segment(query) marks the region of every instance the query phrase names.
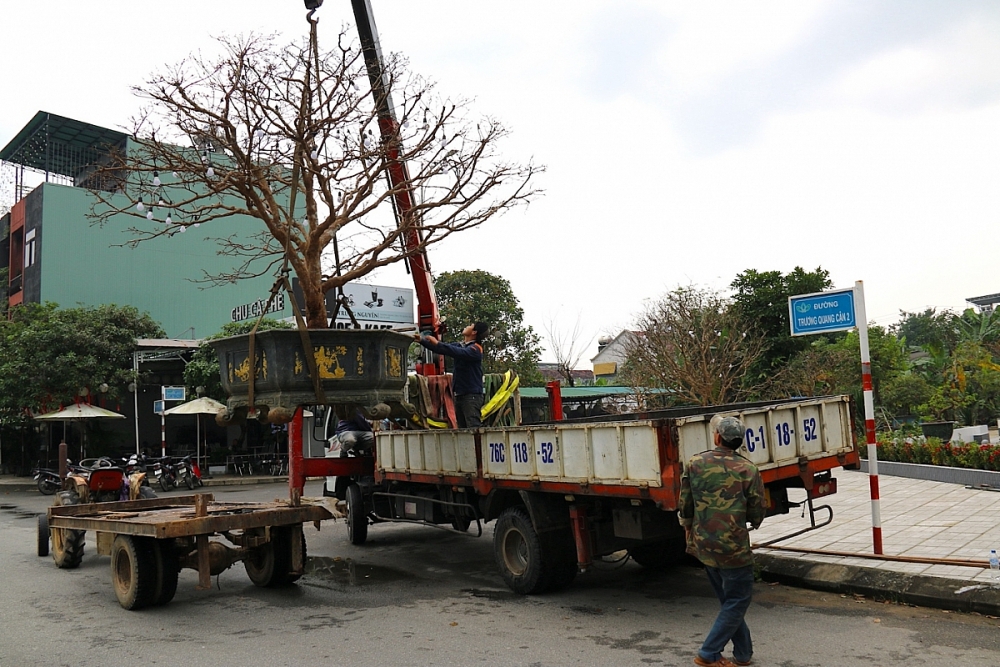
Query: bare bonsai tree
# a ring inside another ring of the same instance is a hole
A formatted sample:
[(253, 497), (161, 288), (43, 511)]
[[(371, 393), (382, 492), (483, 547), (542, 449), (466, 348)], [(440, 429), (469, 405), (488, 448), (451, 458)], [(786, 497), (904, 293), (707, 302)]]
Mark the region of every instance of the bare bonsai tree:
[(555, 356), (558, 373), (565, 379), (569, 387), (575, 387), (575, 380), (573, 372), (584, 353), (593, 341), (593, 336), (584, 342), (581, 326), (580, 314), (578, 314), (573, 329), (568, 333), (560, 329), (553, 318), (546, 323), (545, 327), (550, 348)]
[(763, 352), (765, 339), (749, 329), (746, 324), (721, 296), (713, 292), (686, 286), (668, 293), (647, 308), (638, 318), (634, 328), (642, 333), (629, 339), (622, 379), (637, 388), (660, 388), (669, 390), (674, 401), (702, 405), (715, 405), (738, 401), (746, 396), (748, 389), (744, 384), (744, 377), (748, 369)]
[[(135, 147), (101, 167), (93, 178), (97, 200), (90, 217), (101, 225), (122, 214), (138, 219), (129, 229), (133, 244), (240, 215), (260, 220), (260, 228), (240, 235), (209, 237), (220, 245), (220, 253), (235, 258), (233, 271), (202, 276), (207, 283), (222, 284), (275, 272), (285, 257), (301, 284), (308, 327), (327, 328), (325, 293), (378, 268), (407, 259), (458, 232), (470, 229), (513, 207), (529, 203), (539, 192), (533, 180), (543, 167), (503, 161), (496, 148), (508, 131), (492, 117), (471, 118), (468, 102), (440, 99), (430, 81), (408, 73), (406, 60), (397, 55), (386, 56), (382, 79), (399, 123), (380, 121), (361, 49), (343, 29), (333, 50), (323, 52), (313, 40), (278, 47), (274, 37), (221, 38), (222, 55), (212, 60), (195, 54), (133, 90), (149, 103), (134, 121)], [(412, 199), (412, 209), (398, 223), (389, 211), (402, 195)], [(403, 167), (406, 181), (393, 187), (387, 175)]]

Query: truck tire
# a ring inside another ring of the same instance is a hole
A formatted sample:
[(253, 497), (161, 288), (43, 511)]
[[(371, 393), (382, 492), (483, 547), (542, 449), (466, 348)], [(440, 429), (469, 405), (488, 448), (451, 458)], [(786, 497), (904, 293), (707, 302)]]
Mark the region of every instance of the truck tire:
[(661, 541), (653, 542), (628, 548), (629, 556), (637, 563), (645, 568), (658, 571), (667, 569), (682, 563), (687, 559), (685, 538), (681, 537)]
[(361, 488), (358, 484), (352, 483), (347, 487), (346, 496), (348, 515), (346, 520), (350, 542), (355, 545), (363, 545), (367, 539), (368, 525), (368, 517)]
[(153, 542), (153, 553), (155, 561), (155, 582), (151, 600), (152, 605), (157, 606), (169, 603), (173, 598), (176, 592), (180, 567), (174, 538), (168, 539), (158, 539)]
[(49, 555), (49, 547), (50, 533), (46, 514), (42, 514), (37, 517), (37, 555), (41, 558)]
[[(286, 585), (296, 581), (300, 578), (301, 574), (291, 572), (291, 529), (287, 527), (272, 527), (271, 532), (271, 540), (259, 547), (253, 549), (244, 560), (244, 566), (251, 581), (258, 587), (276, 587)], [(306, 557), (306, 547), (304, 535), (302, 537), (303, 561)]]
[(551, 562), (546, 562), (546, 551), (543, 547), (543, 542), (539, 538), (526, 511), (520, 507), (511, 507), (504, 510), (497, 520), (494, 532), (494, 552), (496, 563), (505, 582), (512, 591), (521, 595), (538, 594), (548, 589), (551, 583)]
[(557, 530), (545, 535), (543, 551), (547, 558), (547, 569), (550, 573), (548, 591), (552, 592), (564, 589), (572, 583), (578, 572), (576, 546), (571, 530)]
[(157, 573), (154, 539), (127, 535), (116, 535), (111, 550), (111, 568), (113, 587), (120, 605), (126, 610), (137, 610), (145, 607), (152, 603), (156, 591)]

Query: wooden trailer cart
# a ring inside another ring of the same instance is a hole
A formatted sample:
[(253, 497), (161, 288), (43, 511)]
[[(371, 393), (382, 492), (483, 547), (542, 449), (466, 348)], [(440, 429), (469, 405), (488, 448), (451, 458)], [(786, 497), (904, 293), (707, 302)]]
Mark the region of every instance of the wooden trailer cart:
[[(205, 590), (211, 587), (210, 577), (242, 560), (252, 583), (263, 587), (278, 586), (296, 581), (304, 571), (306, 547), (302, 524), (332, 518), (332, 514), (323, 506), (288, 502), (252, 503), (216, 502), (212, 493), (186, 496), (79, 505), (54, 506), (48, 509), (47, 521), (55, 555), (70, 549), (78, 549), (81, 557), (84, 531), (95, 531), (98, 554), (111, 556), (112, 583), (119, 603), (127, 610), (165, 604), (174, 597), (180, 569), (188, 567), (199, 572), (198, 590)], [(62, 560), (79, 565), (79, 558)]]

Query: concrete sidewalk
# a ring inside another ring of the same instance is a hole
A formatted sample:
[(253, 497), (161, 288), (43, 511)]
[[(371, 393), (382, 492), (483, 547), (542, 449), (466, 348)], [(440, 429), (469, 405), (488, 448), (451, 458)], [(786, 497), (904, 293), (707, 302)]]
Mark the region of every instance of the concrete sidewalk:
[[(936, 559), (958, 559), (982, 563), (980, 567), (875, 560), (862, 557), (873, 554), (869, 475), (858, 471), (835, 470), (839, 492), (815, 503), (830, 505), (835, 513), (830, 525), (778, 543), (779, 547), (846, 552), (855, 556), (838, 556), (760, 548), (755, 551), (765, 578), (819, 589), (873, 596), (882, 599), (1000, 616), (1000, 588), (993, 585), (987, 563), (990, 549), (1000, 549), (1000, 493), (941, 482), (880, 475), (881, 517), (884, 555)], [(750, 534), (757, 545), (809, 525), (795, 509), (788, 515), (766, 519), (761, 529)], [(803, 491), (790, 499), (802, 500)]]

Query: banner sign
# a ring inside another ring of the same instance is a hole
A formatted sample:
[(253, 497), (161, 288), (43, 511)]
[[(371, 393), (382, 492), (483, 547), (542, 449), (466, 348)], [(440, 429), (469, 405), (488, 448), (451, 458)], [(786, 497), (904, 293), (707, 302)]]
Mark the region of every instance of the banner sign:
[[(415, 325), (414, 306), (414, 292), (412, 288), (406, 288), (348, 283), (343, 288), (345, 299), (360, 328), (366, 329), (379, 328), (397, 328)], [(336, 322), (331, 326), (341, 329), (354, 327), (347, 313), (343, 307), (337, 310)], [(338, 290), (330, 290), (326, 295), (327, 316), (332, 317), (335, 309)], [(302, 303), (301, 292), (297, 279), (293, 278), (292, 285), (297, 302)]]

